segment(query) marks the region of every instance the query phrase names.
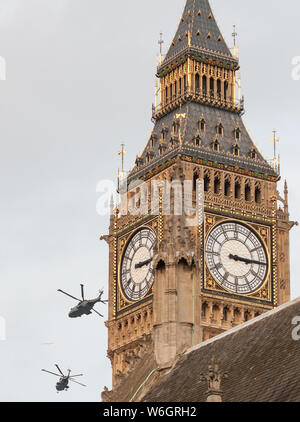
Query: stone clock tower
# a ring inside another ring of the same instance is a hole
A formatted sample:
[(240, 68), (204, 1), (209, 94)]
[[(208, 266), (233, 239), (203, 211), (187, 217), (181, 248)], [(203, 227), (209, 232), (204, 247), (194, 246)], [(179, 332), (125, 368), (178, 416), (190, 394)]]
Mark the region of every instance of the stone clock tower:
[[(135, 166), (128, 176), (127, 184), (131, 189), (127, 196), (130, 205), (134, 200), (134, 210), (143, 208), (143, 212), (126, 213), (119, 207), (111, 215), (109, 235), (105, 237), (109, 245), (109, 288), (108, 353), (112, 365), (114, 389), (121, 385), (138, 362), (144, 361), (144, 366), (152, 358), (161, 369), (171, 365), (179, 354), (187, 348), (206, 340), (290, 300), (289, 232), (294, 223), (289, 220), (287, 184), (282, 199), (276, 189), (280, 178), (277, 166), (270, 166), (255, 147), (242, 121), (244, 106), (237, 80), (239, 68), (238, 58), (229, 50), (217, 25), (208, 0), (187, 0), (177, 31), (167, 54), (158, 67), (157, 76), (160, 82), (160, 104), (153, 107), (154, 127), (145, 150), (136, 160)], [(198, 224), (190, 225), (185, 211), (173, 211), (187, 199), (187, 195), (177, 195), (174, 183), (183, 185), (189, 181), (192, 188), (189, 201), (193, 209), (203, 186), (204, 205), (197, 213)], [(171, 186), (170, 213), (165, 212), (166, 185)], [(161, 186), (153, 203), (153, 186)]]

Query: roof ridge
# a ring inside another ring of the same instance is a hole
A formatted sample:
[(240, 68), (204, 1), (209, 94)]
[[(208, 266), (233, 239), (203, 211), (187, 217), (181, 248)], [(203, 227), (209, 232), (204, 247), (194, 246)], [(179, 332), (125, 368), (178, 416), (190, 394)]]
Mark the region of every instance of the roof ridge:
[(267, 312), (251, 320), (239, 325), (216, 336), (197, 345), (192, 347), (186, 351), (184, 355), (187, 355), (206, 346), (210, 344), (218, 341), (222, 339), (227, 336), (229, 336), (234, 333), (241, 331), (246, 328), (260, 321), (268, 318), (297, 303), (300, 303), (300, 297), (297, 298), (280, 306)]

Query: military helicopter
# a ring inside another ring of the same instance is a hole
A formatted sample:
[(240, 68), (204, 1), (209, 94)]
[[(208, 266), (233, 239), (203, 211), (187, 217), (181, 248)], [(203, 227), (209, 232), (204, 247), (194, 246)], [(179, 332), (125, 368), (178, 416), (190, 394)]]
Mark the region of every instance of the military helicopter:
[(70, 310), (69, 315), (70, 318), (76, 318), (80, 317), (84, 315), (89, 315), (93, 312), (92, 311), (99, 315), (100, 317), (104, 316), (94, 309), (93, 309), (96, 303), (101, 303), (105, 304), (109, 301), (105, 300), (102, 300), (102, 296), (104, 292), (103, 290), (100, 290), (99, 295), (96, 299), (89, 300), (85, 300), (84, 293), (84, 286), (85, 285), (81, 284), (81, 290), (82, 300), (79, 299), (67, 293), (60, 289), (58, 291), (70, 297), (79, 302), (78, 305)]
[(68, 375), (64, 375), (63, 373), (57, 364), (55, 365), (58, 370), (60, 374), (56, 374), (52, 372), (42, 369), (42, 371), (56, 376), (60, 377), (59, 381), (57, 382), (56, 387), (57, 392), (66, 391), (68, 391), (69, 387), (69, 381), (71, 381), (80, 385), (84, 387), (86, 387), (87, 386), (74, 380), (73, 378), (81, 376), (83, 376), (83, 374), (75, 375), (69, 375), (71, 374), (71, 370), (69, 368), (68, 373)]

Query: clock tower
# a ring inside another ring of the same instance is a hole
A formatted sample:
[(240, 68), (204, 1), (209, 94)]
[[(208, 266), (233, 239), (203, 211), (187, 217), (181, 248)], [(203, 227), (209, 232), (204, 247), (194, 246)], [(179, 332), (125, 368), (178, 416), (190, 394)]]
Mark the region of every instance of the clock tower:
[[(287, 183), (281, 198), (276, 186), (280, 178), (277, 162), (270, 166), (257, 149), (243, 123), (244, 101), (240, 94), (239, 63), (236, 53), (229, 50), (219, 29), (208, 0), (187, 0), (176, 34), (166, 55), (157, 68), (157, 77), (160, 83), (160, 100), (153, 107), (154, 126), (145, 149), (136, 159), (135, 165), (121, 191), (124, 203), (114, 209), (111, 216), (109, 235), (105, 237), (109, 245), (109, 316), (106, 324), (108, 329), (108, 355), (111, 361), (113, 374), (113, 389), (117, 388), (140, 361), (153, 359), (159, 368), (168, 368), (185, 349), (208, 339), (290, 300), (289, 232), (295, 223), (289, 220)], [(192, 209), (195, 213), (194, 224), (191, 224)]]

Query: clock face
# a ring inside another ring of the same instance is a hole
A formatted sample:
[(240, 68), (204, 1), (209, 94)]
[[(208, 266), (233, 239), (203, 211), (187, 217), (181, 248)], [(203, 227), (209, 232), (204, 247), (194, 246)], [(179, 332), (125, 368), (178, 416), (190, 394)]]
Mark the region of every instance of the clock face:
[(247, 227), (241, 224), (233, 222), (227, 222), (219, 225), (212, 230), (208, 237), (206, 244), (206, 261), (209, 269), (216, 282), (220, 284), (226, 291), (242, 294), (249, 294), (257, 290), (265, 281), (268, 271), (268, 261), (265, 249), (261, 241), (254, 232)]
[(121, 283), (124, 295), (131, 301), (138, 301), (145, 297), (151, 288), (154, 280), (153, 259), (153, 251), (156, 241), (156, 237), (152, 230), (146, 228), (137, 232), (130, 241), (126, 248), (122, 261), (121, 268)]

